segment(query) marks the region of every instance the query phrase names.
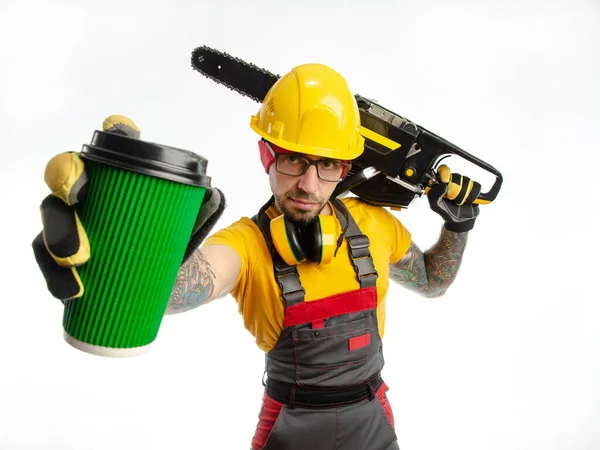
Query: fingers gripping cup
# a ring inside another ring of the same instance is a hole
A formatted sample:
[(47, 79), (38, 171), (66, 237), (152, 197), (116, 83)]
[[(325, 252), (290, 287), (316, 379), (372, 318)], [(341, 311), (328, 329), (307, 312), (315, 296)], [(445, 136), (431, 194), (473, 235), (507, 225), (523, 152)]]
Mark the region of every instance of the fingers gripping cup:
[(205, 175), (207, 160), (191, 152), (110, 133), (95, 131), (90, 145), (84, 145), (80, 155), (84, 159), (89, 181), (87, 193), (76, 209), (89, 238), (91, 251), (89, 261), (77, 269), (85, 290), (82, 297), (65, 301), (63, 324), (65, 340), (74, 347), (89, 353), (107, 356), (135, 356), (147, 351), (156, 337), (206, 190), (210, 185), (210, 178)]

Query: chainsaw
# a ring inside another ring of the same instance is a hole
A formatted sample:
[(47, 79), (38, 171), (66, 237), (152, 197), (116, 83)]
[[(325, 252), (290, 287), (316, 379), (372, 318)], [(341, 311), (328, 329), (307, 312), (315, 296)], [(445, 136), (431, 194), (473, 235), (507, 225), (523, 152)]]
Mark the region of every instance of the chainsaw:
[[(427, 193), (430, 187), (438, 181), (436, 169), (441, 159), (455, 154), (495, 176), (495, 181), (488, 192), (480, 193), (474, 203), (487, 204), (495, 199), (502, 185), (502, 175), (494, 167), (435, 134), (373, 101), (359, 95), (355, 95), (360, 115), (361, 126), (360, 131), (365, 140), (365, 151), (352, 162), (352, 166), (346, 177), (337, 186), (333, 195), (339, 197), (352, 193), (369, 204), (397, 209), (407, 208), (416, 199)], [(233, 56), (206, 46), (201, 46), (193, 50), (191, 59), (193, 69), (219, 84), (261, 103), (269, 90), (278, 80), (280, 76)]]

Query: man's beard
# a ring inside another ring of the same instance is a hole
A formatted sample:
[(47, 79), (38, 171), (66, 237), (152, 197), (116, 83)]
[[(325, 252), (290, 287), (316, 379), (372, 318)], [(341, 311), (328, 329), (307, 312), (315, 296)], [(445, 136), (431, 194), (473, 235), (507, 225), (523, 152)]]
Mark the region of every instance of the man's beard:
[[(275, 202), (284, 215), (292, 220), (292, 221), (302, 225), (307, 225), (314, 221), (324, 206), (325, 202), (316, 197), (298, 189), (294, 189), (284, 194), (283, 196), (274, 194)], [(316, 211), (311, 211), (295, 210), (288, 208), (284, 201), (288, 199), (303, 200), (309, 202), (314, 203), (318, 206)]]

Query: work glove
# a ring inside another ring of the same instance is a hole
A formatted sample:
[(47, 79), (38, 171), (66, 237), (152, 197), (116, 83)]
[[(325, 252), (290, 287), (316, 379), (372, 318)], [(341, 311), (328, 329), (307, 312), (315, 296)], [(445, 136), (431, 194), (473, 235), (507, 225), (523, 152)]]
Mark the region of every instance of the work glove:
[(444, 225), (447, 230), (455, 232), (465, 232), (471, 230), (479, 213), (479, 205), (474, 203), (481, 191), (481, 185), (465, 176), (451, 173), (447, 165), (441, 165), (438, 169), (437, 176), (439, 182), (435, 184), (428, 190), (427, 194), (431, 209), (441, 216), (444, 221)]
[[(46, 281), (48, 289), (52, 295), (62, 301), (82, 297), (84, 288), (76, 268), (86, 263), (90, 256), (90, 244), (86, 233), (74, 207), (85, 195), (88, 181), (83, 161), (77, 152), (65, 152), (54, 157), (48, 162), (45, 172), (45, 181), (52, 193), (43, 200), (40, 208), (42, 217), (43, 229), (32, 242), (35, 258)], [(191, 237), (185, 252), (183, 263), (187, 260), (207, 236), (222, 214), (225, 207), (225, 197), (218, 188), (207, 188), (199, 214), (195, 223)], [(102, 127), (103, 131), (140, 139), (140, 131), (133, 121), (122, 115), (113, 115), (105, 119)]]

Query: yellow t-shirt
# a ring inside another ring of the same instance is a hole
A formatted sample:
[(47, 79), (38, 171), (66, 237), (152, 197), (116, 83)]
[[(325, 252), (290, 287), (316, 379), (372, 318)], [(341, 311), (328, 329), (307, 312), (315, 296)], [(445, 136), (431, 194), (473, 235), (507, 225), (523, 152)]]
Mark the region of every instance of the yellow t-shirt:
[[(284, 301), (275, 280), (271, 257), (261, 231), (249, 217), (243, 217), (238, 221), (212, 235), (205, 241), (204, 245), (227, 245), (237, 252), (241, 261), (241, 270), (231, 294), (236, 300), (246, 328), (250, 331), (260, 349), (268, 353), (275, 345), (284, 323)], [(378, 306), (377, 311), (380, 336), (384, 336), (386, 295), (389, 285), (389, 264), (394, 263), (404, 256), (411, 242), (410, 232), (386, 209), (369, 205), (355, 198), (344, 198), (343, 201), (362, 233), (369, 237), (371, 254), (378, 276), (376, 284), (378, 296)], [(360, 288), (349, 255), (347, 243), (345, 238), (336, 256), (330, 263), (320, 265), (309, 262), (298, 265), (298, 271), (301, 283), (305, 290), (305, 302)], [(336, 237), (341, 233), (341, 226), (336, 217)], [(276, 216), (271, 207), (267, 212), (272, 219)]]

